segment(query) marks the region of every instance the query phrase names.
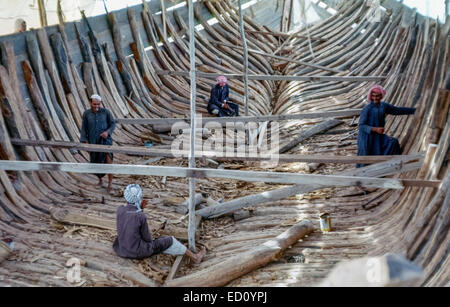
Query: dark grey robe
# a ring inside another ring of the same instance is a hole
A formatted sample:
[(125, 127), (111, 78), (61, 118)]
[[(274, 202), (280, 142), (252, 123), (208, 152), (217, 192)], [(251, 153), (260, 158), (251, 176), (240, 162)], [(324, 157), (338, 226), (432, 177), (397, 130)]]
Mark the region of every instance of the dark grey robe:
[(117, 233), (118, 235), (113, 244), (113, 248), (118, 255), (125, 258), (140, 259), (152, 256), (151, 255), (160, 253), (168, 248), (172, 245), (172, 237), (166, 237), (155, 239), (153, 239), (148, 228), (147, 219), (143, 212), (137, 212), (136, 206), (130, 205), (125, 206), (120, 206), (117, 211)]
[[(104, 145), (112, 145), (113, 141), (111, 137), (115, 128), (115, 121), (110, 111), (104, 108), (100, 108), (96, 114), (90, 109), (86, 110), (83, 114), (82, 125), (81, 129), (80, 142), (84, 143)], [(98, 152), (90, 152), (90, 163), (106, 163), (106, 153)], [(99, 135), (105, 131), (108, 131), (108, 137), (105, 139)], [(108, 153), (112, 162), (113, 158), (113, 153)], [(95, 174), (101, 179), (105, 174)]]

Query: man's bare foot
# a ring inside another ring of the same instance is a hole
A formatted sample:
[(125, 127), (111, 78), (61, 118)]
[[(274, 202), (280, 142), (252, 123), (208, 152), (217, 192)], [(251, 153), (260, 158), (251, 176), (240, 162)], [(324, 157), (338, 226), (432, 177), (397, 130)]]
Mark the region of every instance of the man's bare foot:
[(103, 183), (101, 179), (100, 179), (98, 183), (97, 182), (97, 186), (102, 187), (103, 187)]
[(112, 189), (111, 185), (108, 185), (107, 190), (108, 194), (111, 194), (112, 190)]
[(199, 253), (195, 254), (194, 253), (194, 257), (193, 260), (195, 264), (197, 264), (201, 263), (202, 260), (206, 253), (206, 250), (204, 246)]

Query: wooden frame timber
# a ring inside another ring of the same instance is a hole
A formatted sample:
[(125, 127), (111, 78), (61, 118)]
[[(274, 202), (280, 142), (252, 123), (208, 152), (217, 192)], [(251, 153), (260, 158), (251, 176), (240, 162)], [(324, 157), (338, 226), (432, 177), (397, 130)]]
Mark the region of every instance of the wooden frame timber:
[[(329, 118), (333, 117), (337, 118), (346, 117), (358, 116), (363, 109), (352, 109), (350, 110), (343, 110), (331, 111), (317, 112), (293, 114), (277, 115), (242, 116), (238, 117), (202, 117), (201, 119), (202, 123), (213, 122), (221, 123), (234, 122), (260, 122), (273, 121), (296, 120), (302, 119), (325, 118)], [(115, 121), (120, 124), (173, 124), (182, 121), (189, 121), (190, 119), (186, 117), (181, 117), (179, 118), (117, 118)]]
[[(78, 173), (95, 173), (124, 174), (160, 176), (186, 177), (193, 178), (223, 178), (247, 181), (252, 181), (294, 184), (325, 186), (358, 186), (372, 188), (399, 189), (405, 188), (402, 179), (392, 179), (369, 177), (362, 177), (338, 175), (323, 175), (271, 172), (249, 171), (243, 171), (201, 168), (203, 169), (177, 167), (116, 164), (78, 163), (55, 162), (13, 161), (9, 160), (0, 160), (0, 170), (27, 171), (58, 171)], [(438, 186), (441, 181), (429, 181), (425, 185)], [(422, 181), (417, 181), (409, 180), (408, 185), (413, 186)]]
[[(248, 77), (249, 80), (261, 80), (284, 81), (300, 81), (323, 82), (331, 81), (350, 82), (358, 82), (377, 81), (381, 81), (387, 78), (383, 76), (321, 76), (317, 75), (311, 76), (283, 75), (255, 75), (249, 74)], [(210, 78), (212, 79), (218, 76), (222, 75), (230, 79), (233, 78), (240, 79), (245, 78), (243, 74), (210, 73), (207, 73), (196, 71), (196, 76), (199, 77)], [(157, 75), (187, 76), (189, 76), (189, 72), (182, 71), (156, 70)]]
[[(134, 155), (151, 156), (173, 158), (177, 157), (170, 151), (166, 149), (133, 147), (121, 146), (114, 146), (90, 144), (61, 141), (27, 140), (23, 139), (11, 139), (12, 145), (44, 147), (55, 148), (66, 148), (72, 150), (77, 150), (97, 152), (107, 152)], [(370, 164), (377, 163), (390, 160), (399, 156), (347, 156), (323, 155), (302, 155), (280, 154), (276, 157), (278, 162), (291, 163), (297, 162), (320, 163), (336, 163), (353, 164), (357, 163)], [(207, 151), (196, 151), (196, 158), (211, 157), (218, 161), (265, 161), (274, 159), (274, 155), (247, 156), (243, 157), (239, 156), (228, 156), (223, 153)], [(411, 155), (404, 155), (399, 157), (408, 158), (415, 158), (417, 162), (423, 157), (423, 153)], [(189, 150), (177, 152), (184, 158), (188, 158)]]

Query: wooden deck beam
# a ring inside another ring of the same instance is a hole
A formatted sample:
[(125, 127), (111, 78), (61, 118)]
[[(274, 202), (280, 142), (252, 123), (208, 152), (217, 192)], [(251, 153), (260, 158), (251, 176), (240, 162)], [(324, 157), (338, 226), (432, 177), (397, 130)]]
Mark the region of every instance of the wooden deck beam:
[[(346, 82), (356, 82), (379, 81), (387, 78), (384, 76), (320, 76), (316, 75), (312, 76), (281, 75), (248, 75), (248, 80), (260, 80), (283, 81), (300, 81), (323, 82), (333, 81)], [(213, 73), (207, 73), (196, 71), (196, 76), (205, 78), (214, 79), (218, 76), (222, 75), (230, 79), (236, 78), (237, 79), (243, 79), (245, 75), (241, 74), (235, 74)], [(157, 70), (155, 72), (160, 75), (189, 76), (189, 72), (179, 71)]]
[[(354, 164), (358, 163), (369, 164), (377, 163), (387, 161), (397, 157), (411, 157), (417, 155), (391, 156), (346, 156), (324, 155), (299, 155), (281, 154), (276, 158), (274, 155), (248, 156), (243, 157), (239, 156), (229, 156), (222, 152), (202, 151), (196, 151), (196, 158), (212, 158), (217, 161), (267, 161), (276, 159), (278, 162), (289, 163), (301, 162), (314, 163), (333, 163)], [(97, 152), (107, 152), (134, 155), (162, 157), (169, 158), (181, 158), (170, 151), (171, 150), (154, 148), (99, 145), (91, 144), (77, 143), (62, 141), (29, 140), (25, 139), (11, 139), (12, 145), (44, 147), (55, 148), (65, 148), (73, 150), (77, 150)], [(188, 158), (189, 150), (179, 152), (183, 158)]]
[[(346, 110), (332, 111), (317, 112), (281, 115), (267, 115), (251, 116), (229, 117), (201, 117), (201, 122), (204, 123), (215, 122), (219, 123), (236, 122), (258, 122), (275, 121), (294, 120), (320, 118), (335, 118), (359, 116), (362, 110), (363, 109), (350, 109)], [(131, 124), (135, 125), (140, 124), (144, 125), (147, 124), (168, 124), (168, 125), (183, 121), (190, 121), (191, 118), (185, 117), (183, 118), (119, 118), (115, 119), (116, 123), (121, 124)], [(200, 119), (198, 117), (197, 123)]]
[[(235, 155), (229, 156), (222, 152), (204, 151), (197, 151), (195, 155), (198, 158), (212, 158), (217, 161), (268, 161), (276, 159), (278, 162), (289, 163), (301, 162), (314, 163), (333, 163), (354, 164), (358, 163), (369, 164), (377, 163), (387, 161), (397, 157), (412, 157), (418, 155), (390, 156), (345, 156), (323, 155), (298, 155), (280, 154), (277, 158), (273, 155), (262, 155), (254, 157), (250, 156), (243, 157)], [(82, 150), (96, 152), (107, 152), (143, 156), (171, 158), (180, 158), (176, 156), (170, 150), (164, 149), (139, 147), (125, 146), (114, 146), (77, 143), (62, 141), (24, 140), (26, 139), (11, 139), (12, 145), (58, 148), (67, 148), (73, 150)], [(187, 150), (178, 152), (183, 158), (187, 158), (189, 153)], [(419, 161), (419, 156), (416, 161)]]
[[(369, 177), (362, 177), (339, 175), (327, 175), (305, 174), (273, 172), (251, 171), (243, 171), (201, 168), (203, 169), (163, 166), (130, 165), (122, 164), (71, 163), (65, 162), (48, 162), (22, 161), (0, 160), (0, 170), (29, 171), (58, 171), (78, 173), (89, 173), (127, 174), (151, 176), (166, 176), (196, 178), (221, 178), (248, 181), (280, 183), (285, 184), (296, 184), (320, 186), (359, 186), (373, 188), (396, 189), (403, 189), (404, 185), (401, 179), (392, 179)], [(425, 181), (409, 181), (408, 184), (411, 186)], [(434, 180), (432, 184), (441, 184)]]

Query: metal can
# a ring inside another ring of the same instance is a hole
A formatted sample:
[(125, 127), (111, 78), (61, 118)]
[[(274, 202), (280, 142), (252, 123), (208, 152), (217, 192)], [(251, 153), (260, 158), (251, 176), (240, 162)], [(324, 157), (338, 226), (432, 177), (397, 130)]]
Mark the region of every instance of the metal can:
[(320, 215), (320, 225), (321, 231), (326, 232), (330, 232), (332, 227), (331, 226), (331, 219), (329, 214), (328, 213), (324, 213)]

